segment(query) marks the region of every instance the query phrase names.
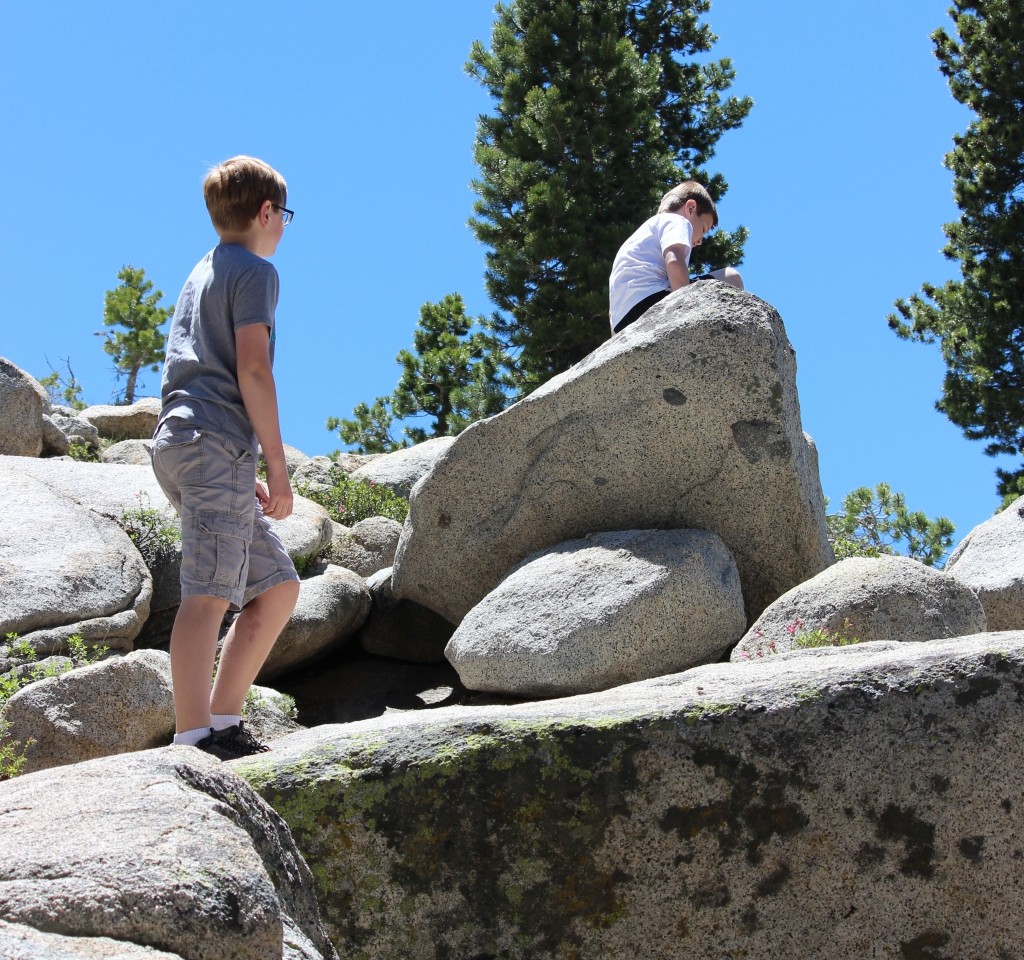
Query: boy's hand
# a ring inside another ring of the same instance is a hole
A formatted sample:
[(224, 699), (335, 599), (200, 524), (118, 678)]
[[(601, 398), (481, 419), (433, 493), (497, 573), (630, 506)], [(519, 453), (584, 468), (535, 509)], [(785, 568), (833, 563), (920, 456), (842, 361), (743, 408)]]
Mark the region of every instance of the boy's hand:
[(285, 470), (280, 478), (269, 472), (267, 485), (257, 479), (255, 493), (266, 517), (277, 520), (283, 520), (293, 513), (294, 497), (287, 474)]

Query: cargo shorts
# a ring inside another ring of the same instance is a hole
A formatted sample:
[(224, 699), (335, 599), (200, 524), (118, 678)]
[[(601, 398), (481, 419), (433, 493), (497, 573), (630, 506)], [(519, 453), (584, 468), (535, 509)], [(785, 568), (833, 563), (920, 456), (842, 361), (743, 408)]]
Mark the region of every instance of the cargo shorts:
[(300, 579), (284, 547), (255, 498), (256, 462), (253, 452), (216, 433), (205, 432), (188, 421), (172, 417), (159, 426), (153, 438), (152, 458), (155, 477), (181, 519), (182, 559), (180, 582), (182, 598), (195, 595), (220, 597), (239, 610), (256, 596), (281, 583)]

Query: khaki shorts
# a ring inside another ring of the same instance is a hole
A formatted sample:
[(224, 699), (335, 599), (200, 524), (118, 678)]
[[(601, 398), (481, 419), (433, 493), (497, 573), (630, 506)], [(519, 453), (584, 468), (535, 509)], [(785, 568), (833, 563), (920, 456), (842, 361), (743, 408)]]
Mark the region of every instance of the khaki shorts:
[(153, 438), (152, 459), (156, 478), (181, 519), (182, 545), (181, 596), (215, 596), (226, 600), (238, 610), (255, 597), (281, 583), (300, 579), (283, 545), (255, 499), (256, 463), (252, 452), (216, 434), (205, 433), (187, 421), (173, 417), (160, 426)]

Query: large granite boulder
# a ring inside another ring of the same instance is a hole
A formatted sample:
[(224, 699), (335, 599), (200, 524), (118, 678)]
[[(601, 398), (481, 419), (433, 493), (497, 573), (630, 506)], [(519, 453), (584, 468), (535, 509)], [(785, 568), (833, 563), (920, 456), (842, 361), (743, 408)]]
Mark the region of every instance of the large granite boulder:
[[(0, 478), (5, 494), (0, 500), (0, 635), (15, 632), (41, 655), (65, 651), (69, 637), (79, 633), (88, 644), (101, 643), (113, 650), (128, 651), (149, 614), (153, 580), (136, 547), (118, 524), (100, 512), (82, 506), (31, 474), (34, 467), (53, 469), (88, 465), (4, 457), (0, 459)], [(33, 466), (23, 471), (22, 464)]]
[(573, 695), (676, 672), (716, 659), (741, 637), (747, 624), (736, 565), (719, 537), (706, 531), (674, 530), (600, 533), (534, 554), (517, 567), (463, 619), (444, 652), (467, 689), (532, 697)]
[(0, 955), (28, 958), (32, 953), (4, 953), (20, 943), (54, 949), (37, 955), (48, 957), (173, 957), (179, 960), (334, 960), (337, 956), (321, 926), (310, 873), (282, 820), (252, 790), (217, 760), (193, 748), (179, 747), (105, 758), (16, 778), (0, 784), (0, 817), (4, 825), (4, 855), (0, 859), (0, 886), (3, 890)]
[(278, 741), (272, 753), (231, 763), (283, 817), (314, 872), (325, 925), (340, 953), (369, 960), (501, 957), (507, 960), (551, 960), (573, 956), (625, 960), (643, 957), (927, 958), (1012, 957), (1020, 952), (1020, 784), (1024, 776), (1024, 740), (1019, 736), (1020, 690), (1024, 682), (1024, 632), (915, 643), (873, 644), (786, 654), (755, 664), (716, 664), (591, 695), (518, 705), (447, 707), (304, 731)]
[(512, 407), (465, 430), (413, 491), (410, 514), (394, 564), (395, 595), (413, 599), (458, 623), (518, 562), (537, 550), (593, 532), (658, 528), (705, 529), (720, 536), (737, 562), (749, 617), (753, 618), (782, 593), (824, 569), (834, 560), (827, 539), (815, 450), (801, 428), (793, 352), (778, 314), (756, 296), (710, 280), (679, 290), (622, 333)]
[(0, 455), (27, 457), (37, 457), (43, 452), (44, 438), (44, 414), (49, 413), (50, 403), (46, 392), (33, 377), (6, 359), (0, 356), (0, 450)]
[(140, 399), (128, 405), (92, 405), (81, 411), (78, 416), (95, 427), (103, 438), (118, 440), (135, 439), (149, 439), (153, 434), (161, 409), (161, 399), (156, 397)]
[(4, 738), (25, 746), (23, 773), (168, 744), (175, 730), (175, 721), (169, 655), (145, 649), (32, 683), (18, 691), (0, 710), (0, 721), (7, 722)]
[(1024, 629), (1024, 496), (970, 532), (958, 546), (947, 562), (945, 570), (953, 578), (969, 587), (978, 595), (987, 617), (988, 629), (994, 631)]
[(803, 635), (814, 631), (841, 641), (923, 641), (981, 633), (989, 629), (983, 607), (972, 590), (948, 575), (905, 556), (886, 556), (875, 558), (847, 558), (786, 593), (764, 611), (732, 652), (731, 660), (745, 659), (792, 649)]
[[(11, 501), (0, 507), (0, 519), (9, 512), (13, 524), (42, 528), (26, 540), (11, 529), (11, 554), (0, 554), (0, 628), (2, 624), (6, 590), (22, 591), (27, 580), (15, 577), (21, 548), (33, 554), (29, 571), (48, 567), (38, 549), (39, 540), (49, 542), (52, 550), (64, 560), (77, 554), (67, 552), (67, 544), (76, 542), (75, 525), (105, 518), (118, 527), (132, 532), (139, 547), (131, 551), (135, 559), (125, 568), (130, 571), (140, 556), (149, 570), (152, 623), (147, 625), (142, 643), (152, 645), (164, 642), (180, 598), (180, 543), (159, 545), (147, 537), (163, 529), (176, 536), (181, 524), (148, 465), (87, 463), (65, 460), (43, 460), (0, 456), (0, 482), (12, 490), (30, 483), (64, 515), (74, 518), (65, 529), (23, 502)], [(297, 496), (292, 516), (274, 525), (291, 557), (299, 563), (310, 562), (327, 551), (333, 531), (328, 513), (317, 503)], [(74, 603), (77, 594), (104, 579), (109, 589), (118, 577), (75, 575), (74, 589), (55, 588), (65, 605)], [(111, 648), (129, 650), (120, 628), (110, 633)], [(2, 563), (10, 562), (13, 580), (6, 580)], [(61, 605), (49, 607), (58, 621), (62, 615)], [(102, 637), (105, 628), (98, 624), (95, 634)], [(73, 616), (71, 633), (80, 632)], [(138, 636), (141, 623), (136, 623), (132, 639)], [(39, 603), (50, 603), (41, 593)], [(0, 544), (7, 532), (0, 529)]]
[(434, 463), (444, 455), (454, 441), (455, 437), (439, 437), (429, 439), (409, 447), (376, 457), (351, 472), (352, 479), (382, 485), (403, 498), (408, 498), (415, 483), (433, 468)]
[(371, 603), (369, 590), (364, 580), (352, 571), (332, 565), (324, 565), (314, 576), (302, 580), (297, 604), (291, 618), (269, 654), (259, 674), (260, 681), (265, 682), (307, 662), (315, 661), (353, 636), (367, 618)]

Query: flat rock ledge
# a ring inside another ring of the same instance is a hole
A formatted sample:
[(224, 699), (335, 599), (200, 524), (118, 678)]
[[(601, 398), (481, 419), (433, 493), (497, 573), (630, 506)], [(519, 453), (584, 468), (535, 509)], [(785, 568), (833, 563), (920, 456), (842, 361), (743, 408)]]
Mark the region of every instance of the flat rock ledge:
[(510, 706), (452, 707), (300, 732), (276, 742), (274, 753), (231, 763), (285, 819), (313, 872), (324, 924), (340, 955), (371, 960), (408, 956), (423, 960), (463, 957), (545, 960), (575, 956), (623, 960), (639, 956), (674, 958), (908, 958), (1011, 957), (1019, 954), (1024, 743), (1018, 733), (1024, 689), (1024, 631), (949, 639), (794, 652), (747, 663), (713, 665), (584, 696)]

